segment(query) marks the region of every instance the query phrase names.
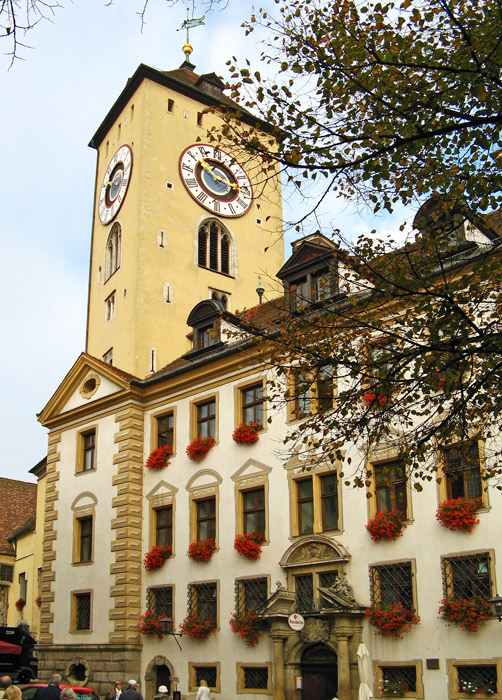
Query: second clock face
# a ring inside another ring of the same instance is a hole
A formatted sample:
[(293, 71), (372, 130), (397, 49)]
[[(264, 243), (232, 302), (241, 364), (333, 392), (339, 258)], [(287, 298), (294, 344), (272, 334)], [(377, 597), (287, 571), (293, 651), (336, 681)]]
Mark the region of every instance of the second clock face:
[(202, 144), (189, 146), (182, 154), (180, 160), (180, 174), (185, 186), (192, 197), (204, 208), (220, 216), (227, 217), (239, 217), (246, 213), (252, 205), (252, 188), (248, 177), (243, 168), (228, 154), (213, 146)]
[(120, 147), (111, 160), (106, 171), (101, 188), (98, 206), (99, 218), (103, 224), (107, 224), (111, 222), (118, 212), (125, 197), (130, 177), (132, 165), (132, 152), (128, 145), (124, 145)]

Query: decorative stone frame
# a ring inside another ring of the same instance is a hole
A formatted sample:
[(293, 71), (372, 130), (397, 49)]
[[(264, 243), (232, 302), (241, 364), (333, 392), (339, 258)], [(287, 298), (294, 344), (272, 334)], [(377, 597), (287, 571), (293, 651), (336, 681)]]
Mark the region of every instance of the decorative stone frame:
[[(313, 482), (313, 493), (314, 525), (312, 534), (317, 535), (321, 535), (325, 532), (339, 535), (344, 532), (343, 524), (342, 485), (339, 475), (339, 463), (337, 462), (335, 468), (322, 465), (317, 465), (309, 468), (307, 473), (305, 470), (305, 465), (296, 463), (286, 464), (288, 482), (290, 506), (290, 529), (291, 537), (298, 538), (304, 538), (309, 536), (308, 534), (299, 532), (298, 512), (297, 501), (297, 483), (302, 480), (311, 477)], [(337, 478), (338, 512), (338, 528), (335, 530), (323, 530), (322, 517), (322, 509), (321, 486), (320, 477), (325, 476), (330, 474), (335, 474)]]
[(89, 373), (81, 384), (79, 388), (79, 392), (82, 397), (87, 400), (91, 398), (95, 394), (98, 389), (100, 385), (101, 381), (100, 377), (95, 373)]
[(172, 549), (171, 558), (175, 557), (175, 549), (176, 497), (178, 489), (174, 486), (164, 481), (160, 481), (155, 488), (146, 495), (146, 499), (149, 505), (148, 516), (149, 527), (148, 530), (148, 540), (147, 549), (151, 549), (156, 543), (156, 515), (155, 511), (160, 508), (167, 506), (172, 506)]
[(144, 693), (145, 697), (151, 697), (155, 696), (157, 692), (156, 681), (156, 668), (163, 665), (167, 666), (169, 669), (171, 679), (175, 674), (175, 670), (173, 665), (165, 656), (157, 655), (147, 665), (144, 678), (145, 684), (145, 691)]
[[(370, 483), (367, 488), (367, 492), (371, 496), (367, 499), (368, 519), (374, 517), (378, 511), (376, 493), (376, 475), (373, 466), (375, 466), (398, 460), (400, 455), (398, 446), (389, 443), (380, 445), (372, 449), (367, 464), (367, 478)], [(406, 483), (407, 507), (406, 511), (406, 524), (414, 523), (412, 506), (413, 506), (411, 481), (407, 478)]]
[(251, 458), (230, 477), (234, 482), (235, 502), (236, 534), (244, 534), (243, 493), (250, 490), (263, 486), (264, 490), (265, 510), (265, 540), (263, 546), (269, 543), (268, 537), (269, 529), (269, 487), (268, 476), (272, 470), (272, 468)]
[(173, 419), (173, 435), (172, 456), (174, 457), (176, 453), (176, 433), (177, 411), (177, 406), (170, 406), (154, 411), (150, 416), (150, 452), (159, 447), (157, 439), (157, 420), (172, 413)]
[(457, 670), (459, 666), (496, 666), (498, 683), (497, 692), (491, 695), (480, 694), (476, 693), (476, 699), (490, 698), (494, 700), (500, 700), (502, 697), (502, 657), (493, 657), (490, 659), (464, 659), (460, 660), (449, 658), (446, 659), (446, 664), (448, 680), (448, 700), (458, 700), (473, 697), (471, 694), (460, 692), (458, 689), (458, 675)]
[[(85, 492), (78, 495), (73, 502), (71, 506), (73, 513), (73, 537), (72, 560), (72, 565), (85, 566), (90, 565), (94, 562), (95, 540), (95, 536), (96, 506), (98, 502), (97, 498), (91, 492)], [(89, 560), (83, 561), (80, 560), (80, 521), (87, 518), (92, 518), (91, 551), (91, 556)], [(78, 504), (84, 501), (82, 505)]]
[[(86, 659), (82, 657), (76, 657), (69, 660), (65, 669), (64, 673), (64, 677), (67, 682), (67, 684), (77, 686), (87, 686), (89, 679), (91, 671), (90, 667)], [(71, 675), (71, 669), (76, 665), (80, 665), (84, 667), (85, 671), (85, 675), (84, 679), (79, 679)], [(92, 595), (91, 598), (92, 601)]]
[[(94, 425), (87, 425), (84, 429), (77, 432), (76, 445), (76, 451), (75, 472), (77, 475), (95, 472), (97, 470), (98, 450), (98, 434), (99, 428), (98, 423)], [(92, 433), (94, 433), (94, 464), (92, 469), (84, 470), (84, 441), (86, 436)]]
[[(249, 694), (272, 695), (272, 662), (255, 663), (236, 662), (236, 694)], [(267, 668), (268, 672), (268, 683), (266, 689), (258, 689), (246, 688), (244, 685), (244, 668)]]
[(394, 668), (415, 666), (416, 672), (416, 691), (403, 693), (400, 697), (409, 698), (424, 699), (423, 670), (422, 659), (414, 659), (409, 661), (373, 661), (374, 675), (374, 681), (373, 685), (375, 698), (385, 697), (381, 691), (383, 679), (383, 668), (394, 667)]
[(215, 431), (214, 440), (217, 445), (219, 441), (219, 392), (213, 392), (206, 395), (197, 397), (198, 398), (190, 402), (189, 406), (190, 418), (190, 441), (191, 441), (198, 437), (197, 425), (197, 410), (198, 406), (206, 403), (212, 400), (215, 402)]
[[(436, 476), (437, 484), (437, 499), (438, 505), (442, 502), (448, 499), (444, 450), (452, 446), (456, 443), (451, 443), (447, 445), (436, 445), (435, 454), (435, 463), (437, 467), (437, 472)], [(481, 478), (482, 500), (483, 505), (477, 512), (487, 512), (490, 510), (488, 482), (482, 478), (486, 471), (485, 440), (480, 436), (477, 441), (478, 445), (479, 462)]]
[(216, 518), (215, 527), (215, 537), (216, 549), (218, 549), (220, 520), (219, 515), (219, 487), (222, 482), (222, 478), (217, 472), (207, 469), (203, 469), (196, 473), (187, 483), (186, 488), (189, 494), (189, 512), (190, 542), (195, 542), (197, 539), (197, 510), (196, 503), (202, 499), (215, 497), (215, 514)]
[[(85, 589), (72, 590), (70, 593), (70, 627), (69, 632), (73, 635), (89, 635), (93, 633), (93, 590), (87, 588)], [(77, 596), (83, 594), (89, 594), (89, 600), (90, 609), (89, 614), (89, 620), (90, 624), (89, 629), (76, 629), (76, 614)]]
[(242, 422), (243, 396), (244, 391), (260, 384), (262, 385), (262, 393), (263, 399), (262, 404), (263, 416), (262, 427), (258, 434), (261, 434), (267, 431), (267, 409), (266, 386), (266, 378), (258, 376), (259, 377), (250, 378), (240, 383), (234, 387), (234, 423), (235, 427), (239, 426)]
[(211, 662), (196, 662), (188, 661), (188, 675), (189, 683), (188, 692), (195, 692), (199, 689), (196, 683), (196, 669), (206, 667), (216, 668), (216, 686), (211, 686), (211, 691), (217, 693), (221, 693), (221, 665), (219, 661)]

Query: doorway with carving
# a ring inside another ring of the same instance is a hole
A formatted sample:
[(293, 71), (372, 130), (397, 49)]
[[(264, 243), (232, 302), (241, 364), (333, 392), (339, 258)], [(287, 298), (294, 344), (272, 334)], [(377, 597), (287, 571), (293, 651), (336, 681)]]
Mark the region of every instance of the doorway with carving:
[(324, 644), (316, 644), (307, 648), (303, 653), (301, 659), (302, 689), (302, 700), (332, 700), (336, 695), (338, 688), (338, 680), (337, 655), (331, 648)]

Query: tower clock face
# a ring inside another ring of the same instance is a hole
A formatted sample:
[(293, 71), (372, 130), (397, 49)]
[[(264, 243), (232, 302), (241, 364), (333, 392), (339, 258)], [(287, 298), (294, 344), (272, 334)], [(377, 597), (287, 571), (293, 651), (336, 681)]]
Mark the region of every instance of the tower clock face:
[(106, 171), (101, 188), (98, 206), (99, 218), (103, 224), (107, 224), (111, 222), (117, 214), (125, 197), (130, 178), (132, 166), (132, 152), (129, 146), (124, 145), (120, 147), (111, 160)]
[(222, 217), (238, 217), (243, 215), (250, 209), (252, 202), (252, 187), (246, 172), (230, 155), (211, 145), (198, 144), (188, 147), (182, 154), (180, 160), (180, 174), (186, 188), (192, 197), (204, 208)]

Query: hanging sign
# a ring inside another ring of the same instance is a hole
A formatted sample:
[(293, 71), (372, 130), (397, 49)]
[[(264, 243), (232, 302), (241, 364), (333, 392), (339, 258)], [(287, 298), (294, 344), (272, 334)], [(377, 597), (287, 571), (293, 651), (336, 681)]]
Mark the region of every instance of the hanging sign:
[(304, 620), (303, 616), (297, 613), (292, 613), (288, 619), (288, 623), (291, 629), (295, 631), (300, 631), (304, 628), (305, 624), (305, 620)]

